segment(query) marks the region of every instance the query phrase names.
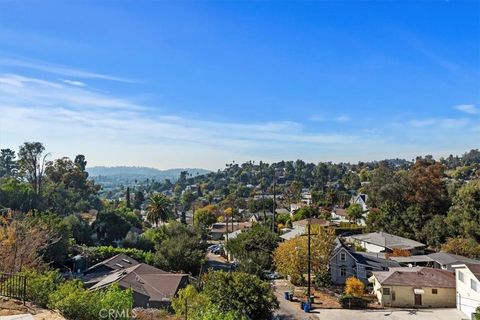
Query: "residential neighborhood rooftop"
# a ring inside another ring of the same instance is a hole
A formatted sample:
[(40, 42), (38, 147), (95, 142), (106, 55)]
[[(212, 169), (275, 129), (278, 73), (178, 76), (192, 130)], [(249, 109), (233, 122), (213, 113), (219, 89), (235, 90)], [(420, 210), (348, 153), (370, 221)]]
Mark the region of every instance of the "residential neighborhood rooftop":
[(416, 248), (425, 247), (425, 244), (409, 239), (387, 233), (383, 232), (376, 232), (372, 233), (362, 234), (348, 236), (348, 238), (355, 240), (364, 242), (387, 248), (392, 250), (395, 249), (412, 249)]
[(432, 287), (451, 288), (455, 288), (455, 275), (453, 272), (445, 270), (422, 267), (393, 267), (386, 271), (374, 271), (373, 276), (383, 285), (387, 285), (408, 286), (415, 285), (421, 287)]

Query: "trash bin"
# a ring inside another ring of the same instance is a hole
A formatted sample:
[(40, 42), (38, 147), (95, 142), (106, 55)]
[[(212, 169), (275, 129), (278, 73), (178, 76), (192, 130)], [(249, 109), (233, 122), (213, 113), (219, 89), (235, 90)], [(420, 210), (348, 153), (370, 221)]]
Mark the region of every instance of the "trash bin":
[(314, 299), (315, 297), (314, 296), (310, 296), (309, 298), (309, 302), (312, 303), (314, 303)]
[(286, 291), (288, 292), (284, 292), (284, 296), (285, 300), (290, 300), (290, 292)]
[(289, 300), (292, 301), (293, 301), (293, 297), (294, 297), (293, 293), (289, 293)]
[(305, 302), (301, 301), (300, 304), (301, 311), (302, 310), (304, 310), (304, 306)]
[(304, 303), (303, 308), (303, 309), (305, 313), (309, 313), (311, 309), (311, 305), (310, 302), (306, 302), (308, 303)]

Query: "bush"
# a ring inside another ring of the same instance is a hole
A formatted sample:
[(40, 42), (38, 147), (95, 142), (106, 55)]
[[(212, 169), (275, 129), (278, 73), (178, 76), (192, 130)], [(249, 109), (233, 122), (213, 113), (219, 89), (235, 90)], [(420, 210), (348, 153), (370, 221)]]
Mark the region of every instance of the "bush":
[(60, 274), (56, 271), (48, 271), (41, 273), (37, 271), (31, 270), (26, 270), (19, 273), (21, 275), (25, 275), (27, 280), (26, 282), (27, 288), (27, 300), (32, 302), (40, 306), (45, 307), (47, 306), (50, 294), (54, 292), (61, 283), (62, 283), (63, 279)]
[(82, 283), (79, 281), (67, 281), (60, 285), (58, 289), (50, 295), (48, 307), (52, 309), (57, 310), (65, 317), (68, 319), (83, 320), (90, 320), (98, 318), (100, 310), (97, 298), (97, 294), (88, 291), (84, 289)]
[(344, 291), (345, 295), (349, 296), (362, 297), (364, 293), (365, 287), (364, 283), (360, 280), (353, 276), (346, 279)]
[(100, 318), (101, 314), (114, 311), (114, 319), (119, 320), (129, 320), (133, 303), (133, 297), (131, 289), (121, 290), (118, 285), (114, 285), (104, 290), (98, 291), (89, 291), (85, 289), (80, 281), (75, 280), (73, 281), (67, 281), (61, 284), (56, 291), (50, 294), (48, 307), (57, 310), (65, 317), (72, 320), (96, 320)]
[(365, 299), (361, 297), (352, 296), (346, 295), (344, 295), (339, 298), (340, 305), (341, 303), (342, 308), (351, 309), (364, 309), (367, 307), (368, 301)]
[(81, 251), (86, 254), (89, 265), (93, 265), (121, 253), (125, 254), (134, 259), (140, 262), (150, 264), (154, 264), (154, 254), (150, 252), (137, 249), (133, 248), (117, 248), (110, 246), (100, 246), (96, 247), (81, 247)]

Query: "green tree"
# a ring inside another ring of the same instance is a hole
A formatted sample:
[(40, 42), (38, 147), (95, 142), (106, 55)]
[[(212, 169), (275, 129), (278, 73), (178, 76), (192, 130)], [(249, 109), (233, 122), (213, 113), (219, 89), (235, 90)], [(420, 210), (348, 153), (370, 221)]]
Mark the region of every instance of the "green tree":
[(44, 176), (44, 171), (45, 167), (46, 159), (49, 154), (44, 154), (45, 148), (42, 143), (38, 142), (25, 142), (20, 148), (18, 154), (18, 161), (20, 172), (27, 180), (31, 185), (33, 190), (38, 194), (40, 194)]
[(458, 190), (453, 200), (453, 204), (450, 208), (448, 214), (447, 221), (451, 234), (466, 237), (470, 237), (474, 239), (478, 242), (480, 242), (480, 179), (475, 179), (464, 185)]
[(162, 226), (161, 230), (164, 235), (160, 235), (157, 239), (163, 239), (156, 245), (155, 264), (161, 269), (169, 271), (180, 271), (194, 274), (198, 274), (201, 266), (204, 262), (205, 256), (205, 243), (203, 242), (201, 234), (196, 230), (190, 227), (177, 222), (170, 222), (168, 226)]
[(0, 152), (0, 178), (5, 177), (12, 177), (16, 176), (17, 172), (17, 164), (15, 160), (15, 151), (14, 151), (10, 149), (1, 149)]
[(362, 218), (362, 214), (363, 214), (362, 208), (360, 204), (351, 204), (347, 209), (346, 211), (349, 219), (351, 221), (356, 222)]
[(210, 226), (217, 221), (217, 215), (219, 211), (218, 207), (215, 205), (207, 205), (207, 206), (195, 210), (194, 219), (194, 224), (202, 228), (205, 228)]
[(209, 297), (213, 304), (217, 305), (223, 312), (233, 311), (240, 314), (245, 314), (253, 319), (260, 320), (264, 320), (271, 319), (273, 311), (278, 308), (278, 302), (268, 282), (264, 282), (256, 276), (241, 272), (231, 272), (216, 271), (208, 273), (204, 288), (204, 293)]
[(139, 191), (136, 191), (134, 195), (133, 208), (140, 210), (142, 205), (145, 201), (145, 198), (143, 192), (138, 190)]
[(158, 221), (167, 222), (172, 215), (172, 205), (171, 201), (168, 197), (161, 193), (157, 193), (149, 198), (147, 208), (146, 206), (147, 216), (147, 220), (151, 223), (158, 226)]
[(226, 245), (228, 252), (232, 254), (239, 263), (239, 270), (245, 272), (257, 275), (257, 276), (262, 277), (263, 271), (271, 268), (272, 262), (272, 251), (277, 247), (278, 238), (276, 234), (272, 232), (270, 228), (258, 224), (241, 233), (235, 238), (228, 241)]

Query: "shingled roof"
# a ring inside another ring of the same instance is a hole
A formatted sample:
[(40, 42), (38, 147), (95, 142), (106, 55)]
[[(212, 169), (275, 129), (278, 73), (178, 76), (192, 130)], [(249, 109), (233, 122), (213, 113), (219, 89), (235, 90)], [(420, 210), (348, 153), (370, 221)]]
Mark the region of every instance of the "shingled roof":
[(128, 268), (135, 265), (137, 265), (140, 263), (138, 261), (124, 254), (118, 254), (110, 258), (100, 262), (87, 269), (84, 273), (85, 275), (97, 272), (101, 267), (105, 267), (106, 271), (110, 271)]
[(109, 274), (103, 278), (97, 283), (90, 288), (90, 290), (97, 290), (111, 285), (117, 283), (124, 288), (130, 288), (135, 292), (148, 297), (150, 302), (157, 301), (161, 302), (162, 301), (168, 300), (175, 295), (180, 288), (188, 281), (188, 275), (184, 274), (179, 274), (169, 273), (146, 264), (140, 263), (140, 264), (121, 270), (116, 271)]
[(366, 242), (393, 250), (394, 249), (408, 249), (406, 250), (417, 248), (425, 247), (425, 244), (406, 238), (390, 234), (383, 232), (375, 232), (371, 233), (354, 235), (348, 237), (354, 240)]
[(455, 288), (455, 276), (454, 272), (445, 270), (422, 267), (394, 267), (389, 269), (389, 271), (374, 271), (373, 275), (381, 285), (386, 285), (425, 287)]

